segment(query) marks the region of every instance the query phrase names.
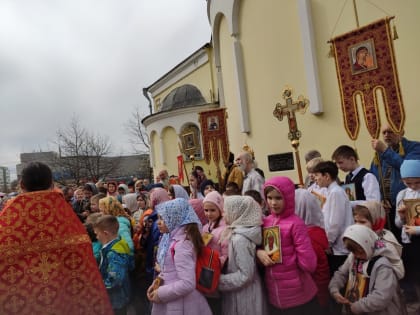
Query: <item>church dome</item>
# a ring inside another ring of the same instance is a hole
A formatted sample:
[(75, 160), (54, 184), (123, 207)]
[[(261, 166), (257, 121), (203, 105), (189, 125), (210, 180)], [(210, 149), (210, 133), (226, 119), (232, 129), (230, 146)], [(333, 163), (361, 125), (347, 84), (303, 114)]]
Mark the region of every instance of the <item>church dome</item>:
[(165, 98), (162, 103), (161, 111), (167, 111), (189, 107), (206, 104), (206, 102), (199, 89), (192, 85), (186, 84), (188, 85), (183, 85), (171, 91)]

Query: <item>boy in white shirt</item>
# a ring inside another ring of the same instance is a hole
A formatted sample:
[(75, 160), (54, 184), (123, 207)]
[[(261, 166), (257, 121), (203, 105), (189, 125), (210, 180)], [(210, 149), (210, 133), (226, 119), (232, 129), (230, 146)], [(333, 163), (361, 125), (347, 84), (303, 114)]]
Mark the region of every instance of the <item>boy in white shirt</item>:
[(322, 207), (325, 229), (330, 247), (330, 251), (327, 253), (330, 269), (331, 277), (341, 264), (343, 264), (347, 257), (348, 251), (345, 247), (342, 240), (342, 235), (344, 231), (349, 225), (353, 224), (353, 217), (350, 202), (344, 190), (337, 184), (336, 180), (338, 173), (338, 169), (335, 163), (331, 161), (325, 161), (317, 164), (314, 169), (315, 177), (317, 184), (321, 187), (327, 187), (326, 200)]
[(379, 184), (374, 174), (359, 164), (357, 152), (351, 147), (346, 145), (342, 145), (337, 148), (332, 155), (332, 159), (340, 170), (348, 173), (345, 179), (345, 184), (349, 184), (354, 183), (355, 187), (356, 197), (354, 201), (350, 201), (352, 208), (359, 204), (362, 204), (364, 200), (372, 200), (380, 202), (381, 200), (381, 196)]

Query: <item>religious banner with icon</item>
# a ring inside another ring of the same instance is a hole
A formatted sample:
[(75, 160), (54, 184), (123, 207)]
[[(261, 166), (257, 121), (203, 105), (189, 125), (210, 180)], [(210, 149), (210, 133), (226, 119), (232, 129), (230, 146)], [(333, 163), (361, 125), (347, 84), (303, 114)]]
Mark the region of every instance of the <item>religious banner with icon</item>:
[(184, 162), (183, 157), (184, 156), (181, 155), (177, 156), (178, 172), (178, 178), (180, 183), (182, 183), (184, 180)]
[(200, 117), (201, 131), (202, 135), (203, 147), (203, 152), (204, 158), (207, 164), (209, 164), (211, 159), (218, 165), (221, 158), (223, 161), (227, 161), (229, 156), (229, 148), (227, 131), (226, 122), (226, 112), (224, 107), (219, 109), (213, 110), (199, 113)]
[(360, 122), (357, 102), (360, 102), (368, 131), (372, 138), (378, 138), (380, 132), (381, 122), (380, 124), (378, 97), (382, 97), (386, 116), (388, 122), (395, 132), (402, 132), (405, 121), (405, 113), (399, 83), (389, 22), (393, 17), (388, 17), (331, 39), (333, 53), (335, 58), (337, 75), (339, 84), (345, 129), (352, 140), (356, 140), (360, 129)]

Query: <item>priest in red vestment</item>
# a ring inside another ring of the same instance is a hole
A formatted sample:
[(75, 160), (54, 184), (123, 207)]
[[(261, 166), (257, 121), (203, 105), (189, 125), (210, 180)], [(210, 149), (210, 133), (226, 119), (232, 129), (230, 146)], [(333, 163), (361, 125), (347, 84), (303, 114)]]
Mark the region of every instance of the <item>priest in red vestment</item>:
[(0, 314), (17, 314), (21, 315), (32, 314), (113, 314), (112, 308), (92, 251), (91, 243), (85, 229), (71, 207), (65, 200), (62, 194), (52, 190), (52, 174), (50, 168), (42, 163), (34, 162), (27, 165), (22, 172), (21, 187), (23, 192), (10, 202), (0, 213)]

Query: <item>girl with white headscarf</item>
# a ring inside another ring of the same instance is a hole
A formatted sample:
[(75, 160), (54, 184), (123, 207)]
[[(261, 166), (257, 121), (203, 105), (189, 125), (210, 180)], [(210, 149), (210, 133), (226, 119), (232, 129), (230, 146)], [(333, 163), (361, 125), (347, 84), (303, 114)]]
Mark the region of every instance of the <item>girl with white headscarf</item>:
[[(364, 313), (368, 314), (387, 315), (402, 314), (405, 307), (402, 303), (399, 285), (397, 277), (389, 260), (394, 254), (384, 244), (373, 230), (363, 225), (356, 224), (348, 227), (343, 234), (343, 242), (350, 252), (351, 252), (345, 262), (334, 275), (329, 286), (330, 292), (337, 302), (343, 305), (354, 314), (359, 314)], [(347, 282), (347, 287), (345, 296), (341, 295), (339, 290), (345, 287)]]
[(222, 315), (244, 315), (265, 314), (266, 310), (264, 292), (259, 275), (257, 271), (256, 260), (256, 246), (260, 245), (262, 240), (261, 230), (262, 218), (261, 208), (253, 198), (248, 196), (230, 196), (225, 198), (224, 203), (224, 218), (227, 226), (221, 237), (222, 241), (228, 240), (228, 257), (226, 274), (221, 275), (218, 288), (222, 292)]

